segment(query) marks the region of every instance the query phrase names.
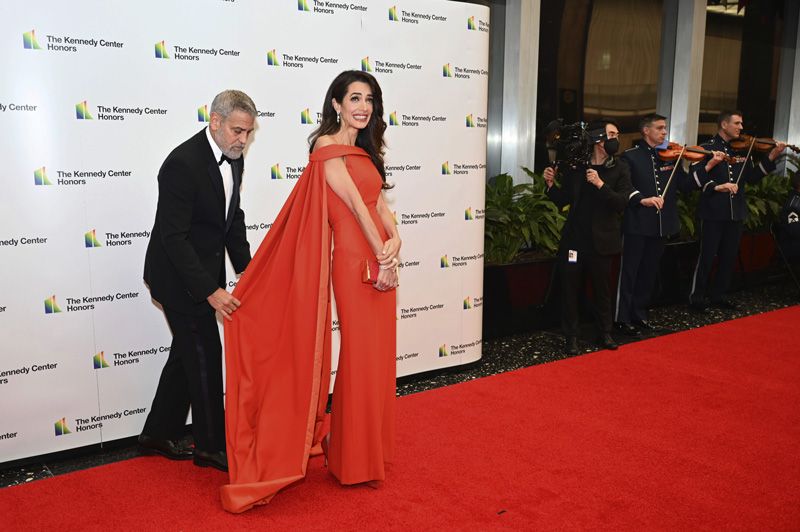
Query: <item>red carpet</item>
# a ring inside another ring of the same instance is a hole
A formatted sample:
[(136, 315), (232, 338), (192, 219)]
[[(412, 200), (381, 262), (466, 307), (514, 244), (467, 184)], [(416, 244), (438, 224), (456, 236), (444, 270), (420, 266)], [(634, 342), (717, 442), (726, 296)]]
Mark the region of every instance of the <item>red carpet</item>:
[(221, 510), (217, 488), (225, 482), (224, 474), (158, 458), (141, 458), (0, 490), (0, 522), (4, 530), (247, 530), (398, 530), (485, 529), (572, 530), (799, 530), (800, 524), (800, 356), (795, 333), (800, 322), (800, 306), (628, 345), (615, 352), (605, 351), (410, 396), (399, 400), (398, 459), (383, 489), (339, 487), (325, 471), (321, 459), (312, 459), (307, 480), (279, 494), (271, 504), (238, 516)]

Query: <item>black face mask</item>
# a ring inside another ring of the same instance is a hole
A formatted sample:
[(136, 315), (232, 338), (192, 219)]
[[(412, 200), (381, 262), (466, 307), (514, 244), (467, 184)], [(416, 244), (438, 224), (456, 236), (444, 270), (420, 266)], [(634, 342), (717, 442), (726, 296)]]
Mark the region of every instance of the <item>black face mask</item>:
[(619, 140), (616, 138), (611, 138), (606, 140), (604, 144), (604, 148), (606, 152), (610, 157), (616, 154), (619, 148)]

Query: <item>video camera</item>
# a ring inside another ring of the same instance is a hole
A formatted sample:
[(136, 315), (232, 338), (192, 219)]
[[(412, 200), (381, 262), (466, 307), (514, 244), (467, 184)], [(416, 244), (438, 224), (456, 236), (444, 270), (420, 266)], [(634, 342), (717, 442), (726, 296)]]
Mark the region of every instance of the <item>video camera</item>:
[(596, 141), (591, 134), (587, 131), (585, 122), (576, 122), (572, 124), (564, 125), (562, 120), (559, 118), (554, 137), (556, 152), (556, 164), (570, 168), (585, 167), (589, 166), (594, 144)]

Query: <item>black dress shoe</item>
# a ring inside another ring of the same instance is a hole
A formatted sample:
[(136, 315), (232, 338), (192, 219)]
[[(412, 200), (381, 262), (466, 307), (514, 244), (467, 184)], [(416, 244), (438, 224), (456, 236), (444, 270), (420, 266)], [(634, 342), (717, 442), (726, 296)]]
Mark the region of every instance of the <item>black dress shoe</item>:
[(193, 449), (183, 446), (179, 441), (173, 440), (162, 440), (151, 437), (141, 433), (138, 438), (138, 443), (141, 451), (145, 454), (158, 454), (173, 460), (186, 460), (193, 458)]
[(565, 346), (565, 353), (568, 355), (575, 355), (579, 354), (579, 350), (577, 341), (577, 337), (567, 337), (565, 340), (566, 345)]
[(723, 300), (714, 301), (710, 304), (713, 306), (720, 309), (728, 310), (732, 310), (734, 311), (739, 309), (738, 305), (727, 299), (721, 299)]
[(627, 336), (633, 337), (637, 337), (641, 335), (640, 331), (630, 324), (622, 322), (616, 322), (614, 325), (617, 330), (621, 333)]
[(224, 472), (228, 472), (227, 456), (225, 451), (208, 452), (197, 449), (194, 450), (194, 464), (201, 467), (213, 467)]
[(605, 349), (614, 350), (618, 349), (618, 345), (611, 335), (607, 333), (604, 333), (599, 336), (598, 340), (598, 344)]
[(655, 329), (655, 328), (649, 321), (645, 320), (640, 320), (642, 321), (635, 321), (634, 324), (638, 329), (645, 331), (651, 331)]

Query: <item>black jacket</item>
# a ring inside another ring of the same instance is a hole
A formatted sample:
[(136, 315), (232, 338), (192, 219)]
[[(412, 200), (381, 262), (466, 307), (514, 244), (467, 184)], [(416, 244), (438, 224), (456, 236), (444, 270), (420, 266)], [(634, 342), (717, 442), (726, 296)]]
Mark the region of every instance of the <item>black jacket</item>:
[[(621, 249), (620, 216), (634, 191), (630, 181), (630, 174), (627, 162), (617, 158), (615, 163), (611, 168), (594, 166), (604, 184), (599, 190), (592, 185), (586, 186), (586, 169), (574, 169), (566, 171), (561, 178), (561, 187), (553, 186), (547, 192), (548, 197), (559, 207), (571, 206), (565, 223), (559, 250), (564, 254), (579, 227), (582, 207), (591, 209), (591, 241), (594, 247), (593, 251), (601, 255), (608, 255), (619, 253)], [(582, 197), (587, 192), (591, 193), (590, 197)]]
[[(724, 151), (727, 155), (736, 157), (733, 165), (723, 161), (716, 165), (710, 172), (706, 172), (705, 166), (710, 157), (692, 165), (690, 170), (695, 179), (703, 184), (702, 193), (698, 209), (698, 217), (706, 220), (729, 221), (741, 222), (747, 218), (747, 208), (745, 188), (746, 183), (754, 184), (758, 182), (766, 175), (775, 170), (775, 164), (765, 156), (757, 166), (753, 161), (752, 156), (745, 162), (745, 154), (735, 154), (728, 143), (717, 134), (707, 143), (702, 144), (703, 148), (713, 151)], [(739, 177), (742, 170), (738, 193), (732, 196), (728, 193), (714, 190), (715, 186), (729, 182), (735, 183)]]
[(794, 259), (800, 258), (800, 192), (792, 191), (782, 208), (776, 226), (776, 231), (779, 245), (787, 258)]
[(622, 158), (629, 164), (632, 185), (636, 192), (626, 208), (623, 220), (623, 232), (627, 234), (654, 237), (667, 237), (680, 232), (680, 223), (677, 206), (677, 191), (687, 193), (700, 187), (700, 183), (687, 173), (679, 162), (664, 200), (664, 208), (660, 211), (653, 207), (642, 206), (640, 202), (645, 198), (661, 195), (675, 167), (675, 161), (664, 161), (659, 158), (655, 148), (651, 147), (642, 139), (632, 148), (624, 152)]
[(150, 288), (152, 297), (166, 307), (179, 312), (196, 315), (214, 311), (205, 299), (218, 288), (226, 286), (224, 261), (226, 248), (237, 273), (244, 270), (251, 258), (244, 220), (244, 214), (239, 205), (239, 192), (243, 167), (243, 157), (237, 160), (233, 169), (234, 183), (227, 221), (225, 217), (224, 192), (221, 173), (205, 131), (202, 130), (172, 151), (161, 166), (158, 176), (159, 193), (155, 221), (145, 257), (144, 279)]

